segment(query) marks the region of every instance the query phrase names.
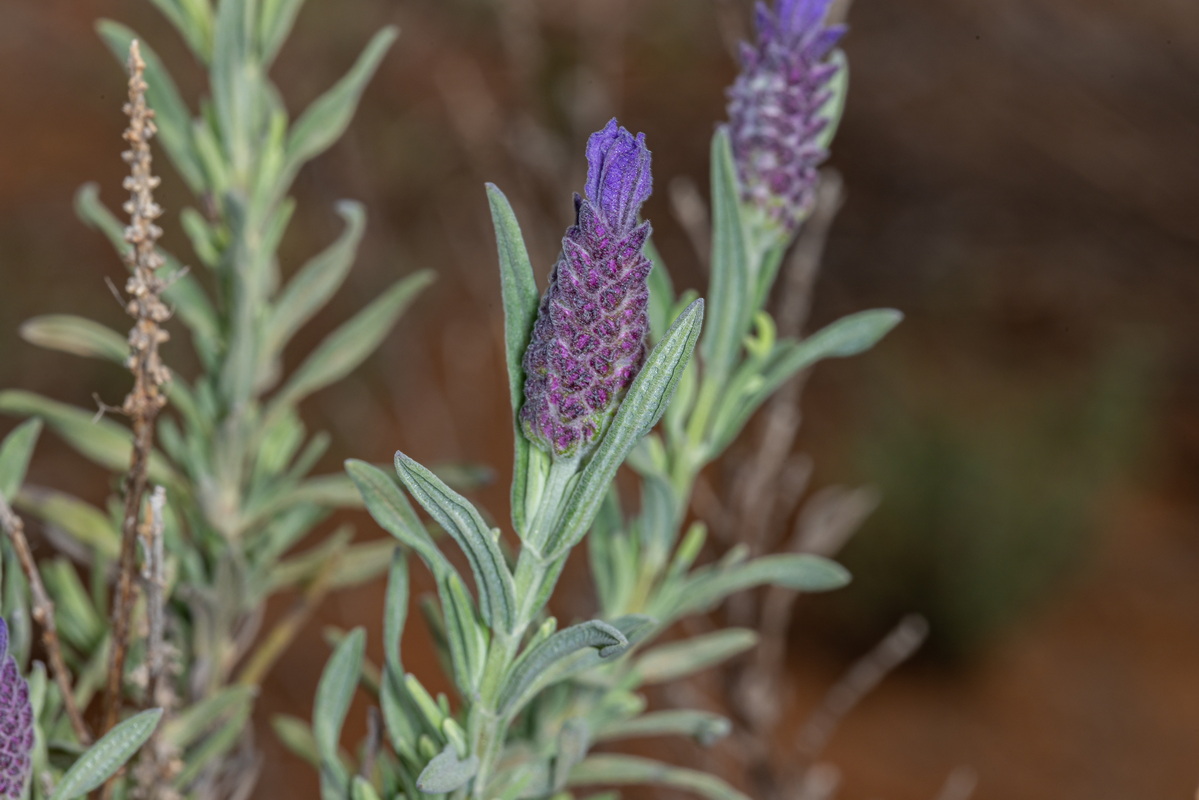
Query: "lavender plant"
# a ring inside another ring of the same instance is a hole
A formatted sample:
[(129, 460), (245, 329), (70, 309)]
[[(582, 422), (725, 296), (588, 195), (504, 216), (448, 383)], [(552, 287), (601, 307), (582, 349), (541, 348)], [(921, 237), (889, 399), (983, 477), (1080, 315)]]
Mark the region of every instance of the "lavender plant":
[[(684, 733), (708, 742), (728, 731), (728, 722), (708, 712), (648, 711), (639, 690), (716, 663), (753, 645), (753, 631), (732, 629), (643, 651), (639, 648), (683, 616), (707, 611), (737, 591), (771, 583), (806, 592), (837, 588), (849, 578), (841, 567), (816, 555), (785, 553), (750, 559), (736, 549), (715, 564), (693, 567), (703, 547), (704, 526), (695, 522), (679, 543), (689, 498), (700, 469), (720, 455), (766, 398), (792, 375), (823, 358), (853, 355), (870, 347), (900, 320), (897, 311), (881, 310), (852, 315), (803, 340), (778, 339), (764, 305), (780, 261), (809, 208), (817, 163), (834, 130), (846, 87), (843, 56), (829, 53), (841, 31), (822, 26), (827, 2), (784, 2), (774, 11), (759, 7), (760, 40), (730, 94), (731, 123), (716, 132), (712, 149), (714, 225), (708, 323), (700, 337), (703, 302), (689, 292), (678, 297), (637, 213), (650, 191), (650, 157), (643, 141), (612, 122), (588, 141), (588, 182), (540, 303), (519, 226), (502, 192), (488, 186), (500, 257), (515, 450), (511, 523), (521, 546), (506, 558), (501, 536), (474, 507), (401, 452), (395, 459), (400, 484), (463, 550), (471, 567), (477, 599), (429, 536), (403, 492), (385, 472), (359, 461), (346, 464), (375, 519), (424, 561), (437, 579), (439, 602), (426, 609), (460, 695), (456, 709), (403, 672), (398, 643), (407, 617), (407, 572), (402, 548), (392, 566), (385, 622), (385, 660), (376, 687), (391, 751), (369, 742), (357, 775), (338, 749), (341, 727), (363, 665), (364, 634), (359, 629), (341, 641), (321, 680), (308, 755), (320, 765), (323, 797), (565, 798), (589, 784), (658, 783), (721, 798), (745, 797), (714, 776), (631, 756), (591, 753), (593, 744), (634, 736)], [(602, 617), (561, 629), (545, 608), (568, 555), (587, 533)], [(626, 514), (612, 480), (625, 459), (641, 476), (641, 510)], [(656, 344), (640, 364), (647, 332)]]
[[(123, 224), (101, 203), (94, 185), (81, 189), (76, 205), (83, 220), (106, 235), (134, 272), (127, 289), (139, 322), (130, 340), (94, 321), (60, 314), (32, 319), (21, 328), (25, 338), (37, 345), (132, 366), (139, 382), (123, 408), (132, 429), (83, 409), (18, 390), (0, 391), (0, 412), (41, 419), (86, 458), (125, 477), (122, 495), (103, 510), (53, 488), (27, 485), (8, 495), (16, 508), (41, 520), (65, 557), (43, 560), (36, 571), (58, 603), (65, 666), (77, 679), (59, 698), (86, 709), (106, 686), (101, 731), (113, 725), (122, 708), (165, 705), (169, 719), (154, 749), (158, 765), (131, 773), (129, 784), (148, 797), (245, 797), (252, 789), (259, 761), (245, 732), (257, 687), (321, 598), (331, 590), (364, 581), (387, 569), (379, 544), (350, 545), (353, 529), (342, 527), (301, 555), (291, 551), (336, 508), (361, 502), (345, 474), (310, 475), (330, 443), (326, 433), (309, 434), (297, 411), (302, 400), (347, 375), (369, 356), (431, 276), (423, 271), (399, 279), (358, 315), (332, 332), (290, 373), (282, 369), (283, 350), (343, 284), (364, 231), (363, 206), (346, 200), (336, 208), (347, 224), (341, 237), (285, 279), (277, 252), (295, 208), (289, 189), (303, 165), (333, 144), (350, 123), (361, 93), (397, 34), (391, 28), (378, 33), (346, 76), (291, 122), (280, 92), (267, 75), (302, 5), (302, 0), (155, 0), (207, 74), (210, 93), (193, 113), (154, 51), (142, 42), (146, 112), (139, 138), (155, 135), (198, 204), (179, 215), (203, 274), (194, 273), (158, 244), (157, 208), (149, 194), (159, 180), (137, 166), (144, 158), (131, 138), (130, 225)], [(173, 315), (189, 335), (201, 368), (195, 376), (168, 373), (165, 322)], [(265, 604), (273, 594), (297, 588), (302, 603), (269, 630), (261, 631)], [(122, 61), (136, 35), (118, 22), (102, 21), (98, 32)], [(147, 545), (144, 578), (137, 577), (137, 541), (157, 527), (160, 557)], [(67, 741), (85, 742), (87, 727), (76, 724)], [(145, 624), (152, 628), (147, 642), (129, 634)], [(118, 578), (110, 618), (109, 572)], [(156, 508), (151, 499), (154, 485), (165, 488)], [(79, 579), (76, 564), (90, 574), (90, 586)]]

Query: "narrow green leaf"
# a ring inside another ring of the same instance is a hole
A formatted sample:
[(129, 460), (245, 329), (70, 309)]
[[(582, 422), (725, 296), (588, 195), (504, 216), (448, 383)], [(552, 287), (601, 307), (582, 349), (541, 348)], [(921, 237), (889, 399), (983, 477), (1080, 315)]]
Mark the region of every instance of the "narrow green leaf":
[(141, 55), (146, 64), (146, 99), (149, 106), (154, 109), (159, 140), (181, 176), (193, 192), (199, 194), (205, 189), (202, 170), (194, 154), (195, 150), (191, 138), (191, 114), (170, 75), (154, 50), (132, 30), (122, 24), (109, 20), (100, 20), (97, 24), (97, 31), (117, 60), (123, 65), (127, 62), (131, 42), (138, 38)]
[(288, 284), (275, 303), (267, 328), (266, 345), (267, 352), (273, 354), (282, 349), (299, 329), (321, 308), (325, 305), (342, 284), (351, 267), (365, 228), (365, 209), (360, 203), (342, 200), (336, 207), (346, 224), (344, 231), (333, 244), (304, 264)]
[(100, 785), (128, 761), (152, 734), (162, 715), (161, 708), (142, 712), (117, 725), (85, 752), (60, 779), (51, 800), (69, 800), (83, 796)]
[(377, 467), (359, 460), (347, 460), (345, 464), (346, 471), (357, 487), (372, 518), (384, 529), (405, 545), (411, 548), (421, 557), (435, 577), (455, 572), (454, 568), (433, 541), (395, 480)]
[(253, 121), (259, 109), (255, 107), (262, 76), (255, 69), (252, 40), (254, 23), (251, 12), (256, 3), (251, 0), (221, 0), (216, 7), (213, 49), (209, 80), (215, 122), (224, 146), (224, 153), (234, 175), (243, 178), (249, 173), (253, 145), (250, 140), (255, 131)]
[(230, 686), (221, 689), (212, 695), (184, 708), (164, 724), (162, 734), (164, 740), (181, 749), (188, 748), (220, 723), (226, 720), (236, 711), (252, 705), (258, 688), (249, 686)]
[(293, 374), (289, 381), (272, 402), (273, 409), (291, 407), (310, 394), (345, 377), (362, 363), (379, 345), (420, 290), (429, 284), (433, 277), (430, 271), (420, 271), (400, 280), (381, 296), (323, 340)]
[(306, 762), (319, 769), (321, 760), (317, 751), (316, 742), (309, 725), (303, 720), (289, 715), (277, 714), (271, 718), (271, 725), (275, 734), (287, 749)]
[(848, 584), (851, 576), (845, 568), (831, 560), (811, 554), (778, 554), (763, 557), (729, 567), (705, 567), (695, 571), (687, 580), (682, 581), (670, 599), (674, 607), (663, 609), (662, 617), (672, 619), (694, 613), (701, 613), (713, 607), (734, 593), (763, 585), (774, 585), (802, 592), (819, 592), (835, 590)]
[[(128, 430), (107, 419), (96, 419), (94, 414), (29, 392), (14, 390), (0, 391), (0, 412), (19, 416), (40, 417), (53, 429), (84, 456), (105, 467), (117, 472), (123, 472), (129, 468), (131, 448), (131, 435)], [(153, 453), (149, 467), (150, 480), (155, 483), (177, 483), (176, 476), (159, 453)]]
[(713, 422), (711, 449), (712, 455), (721, 452), (739, 433), (757, 408), (785, 382), (802, 370), (826, 358), (850, 357), (870, 349), (903, 319), (901, 312), (891, 309), (874, 309), (849, 315), (834, 322), (801, 341), (785, 340), (777, 343), (763, 366), (747, 363), (730, 384), (734, 388), (725, 392)]
[(374, 36), (350, 71), (338, 83), (312, 103), (302, 114), (290, 131), (287, 141), (284, 173), (285, 179), (293, 176), (303, 164), (325, 150), (343, 134), (352, 118), (363, 90), (399, 33), (395, 27), (386, 27)]
[(42, 347), (85, 357), (97, 358), (124, 365), (129, 356), (129, 344), (122, 335), (105, 326), (86, 318), (63, 314), (54, 314), (32, 318), (21, 325), (20, 334), (27, 342)]
[(338, 645), (326, 666), (318, 685), (313, 715), (313, 732), (318, 752), (324, 761), (336, 761), (342, 728), (361, 674), (365, 645), (365, 631), (361, 628), (354, 628)]
[(519, 535), (525, 532), (525, 497), (530, 446), (522, 431), (518, 416), (523, 400), (524, 371), (522, 361), (529, 342), (539, 303), (539, 293), (519, 223), (507, 199), (495, 185), (488, 183), (486, 187), (495, 233), (500, 266), (501, 290), (504, 313), (506, 362), (508, 371), (514, 438), (514, 466), (511, 505), (514, 528)]
[(610, 754), (591, 755), (572, 770), (569, 782), (570, 786), (582, 786), (595, 784), (616, 785), (657, 785), (686, 790), (709, 800), (752, 800), (723, 781), (709, 774), (665, 764), (649, 759), (633, 756)]
[(152, 0), (185, 40), (194, 54), (205, 65), (211, 57), (213, 30), (213, 13), (208, 0)]
[(443, 794), (455, 791), (464, 786), (478, 772), (479, 762), (478, 756), (473, 754), (464, 760), (460, 758), (453, 745), (448, 745), (430, 761), (417, 779), (416, 785), (420, 791), (429, 794)]
[(704, 338), (700, 346), (704, 359), (705, 379), (721, 382), (733, 366), (749, 321), (749, 295), (754, 284), (741, 213), (737, 177), (727, 130), (722, 127), (713, 136), (711, 147), (711, 186), (713, 217), (713, 243), (710, 285), (708, 295), (710, 306)]
[(30, 419), (20, 424), (0, 442), (0, 495), (11, 505), (25, 480), (27, 469), (43, 425), (39, 419)]
[(360, 776), (355, 776), (351, 788), (351, 800), (380, 800), (379, 796), (370, 783)]
[(608, 623), (598, 620), (592, 620), (569, 627), (555, 633), (524, 654), (514, 666), (508, 676), (500, 696), (499, 708), (501, 715), (507, 716), (515, 712), (530, 698), (529, 691), (548, 670), (560, 661), (580, 650), (593, 649), (601, 659), (610, 659), (625, 652), (631, 643), (619, 629)]
[(727, 628), (710, 633), (658, 646), (641, 656), (636, 663), (635, 669), (643, 684), (667, 683), (709, 668), (743, 652), (754, 646), (758, 640), (757, 632), (743, 628)]
[(472, 504), (447, 486), (430, 471), (402, 453), (397, 451), (395, 459), (397, 473), (407, 489), (417, 501), (459, 545), (470, 563), (479, 594), (482, 615), (492, 628), (510, 631), (514, 623), (516, 605), (513, 579), (499, 546), (490, 529)]
[(669, 736), (687, 736), (695, 739), (705, 747), (730, 734), (732, 725), (727, 718), (710, 712), (688, 709), (678, 709), (646, 713), (631, 719), (617, 721), (604, 726), (597, 732), (597, 740), (602, 741), (646, 737)]
[(461, 580), (456, 573), (446, 573), (438, 578), (438, 591), (445, 620), (445, 627), (455, 679), (463, 697), (469, 698), (475, 696), (480, 685), (488, 646), (488, 632), (478, 619), (474, 604)]
[(305, 0), (264, 0), (262, 4), (261, 22), (259, 26), (259, 49), (264, 67), (270, 67), (292, 28), (295, 19)]
[(567, 502), (561, 524), (551, 535), (546, 549), (551, 560), (564, 554), (576, 545), (586, 533), (618, 469), (635, 445), (661, 418), (689, 361), (702, 327), (704, 302), (697, 299), (679, 316), (658, 345), (654, 347), (619, 408), (608, 431), (584, 468)]
[(189, 751), (184, 758), (184, 767), (174, 780), (175, 787), (184, 787), (189, 785), (212, 764), (216, 762), (229, 753), (244, 735), (252, 713), (253, 705), (246, 703), (235, 708), (230, 716), (214, 732), (207, 736), (194, 748)]

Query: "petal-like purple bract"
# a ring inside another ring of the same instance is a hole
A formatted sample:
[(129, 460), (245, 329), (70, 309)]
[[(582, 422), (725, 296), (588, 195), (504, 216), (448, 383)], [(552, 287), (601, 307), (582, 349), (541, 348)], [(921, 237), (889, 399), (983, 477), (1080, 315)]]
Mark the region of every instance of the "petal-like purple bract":
[(845, 32), (844, 26), (826, 26), (824, 22), (831, 0), (779, 0), (773, 11), (760, 1), (755, 8), (756, 42), (741, 45), (742, 70), (728, 93), (729, 135), (740, 182), (743, 202), (758, 208), (787, 231), (794, 231), (813, 205), (818, 181), (817, 167), (828, 157), (818, 138), (830, 122), (821, 112), (830, 96), (829, 84), (839, 68), (828, 57)]
[(8, 636), (7, 623), (0, 617), (0, 800), (15, 800), (20, 798), (31, 770), (31, 755), (33, 743), (33, 714), (27, 681), (21, 676), (15, 657), (7, 654)]
[(527, 438), (556, 456), (571, 457), (587, 452), (606, 425), (644, 362), (650, 263), (641, 251), (650, 233), (649, 222), (637, 223), (640, 208), (652, 191), (651, 158), (642, 134), (634, 136), (614, 119), (590, 137), (586, 150), (589, 168), (584, 197), (575, 196), (576, 223), (566, 231), (558, 261), (554, 265), (523, 362), (526, 378), (520, 419)]

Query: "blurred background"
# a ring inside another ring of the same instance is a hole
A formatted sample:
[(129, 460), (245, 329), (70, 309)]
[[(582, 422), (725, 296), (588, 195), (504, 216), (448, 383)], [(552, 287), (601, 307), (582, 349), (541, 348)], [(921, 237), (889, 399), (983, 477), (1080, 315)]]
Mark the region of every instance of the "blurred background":
[[(805, 389), (801, 448), (814, 459), (814, 486), (873, 486), (880, 502), (843, 553), (857, 580), (848, 591), (802, 602), (789, 638), (788, 730), (795, 730), (838, 676), (908, 611), (924, 614), (932, 631), (924, 648), (842, 721), (825, 756), (842, 770), (847, 800), (949, 798), (975, 780), (978, 800), (1191, 797), (1199, 778), (1199, 7), (1193, 0), (908, 0), (857, 0), (849, 11), (850, 98), (831, 162), (847, 187), (816, 288), (810, 329), (851, 311), (882, 305), (903, 309), (907, 320), (872, 353), (821, 365)], [(356, 271), (292, 358), (400, 273), (431, 266), (440, 278), (365, 369), (306, 403), (308, 421), (335, 434), (327, 470), (349, 456), (384, 462), (398, 446), (421, 460), (491, 465), (497, 481), (477, 494), (498, 517), (505, 516), (510, 442), (494, 250), (482, 181), (497, 182), (515, 203), (538, 272), (548, 272), (583, 174), (584, 138), (612, 116), (646, 136), (655, 158), (656, 193), (645, 210), (677, 285), (703, 286), (704, 268), (669, 200), (695, 184), (706, 195), (708, 141), (736, 67), (731, 48), (746, 31), (750, 4), (736, 0), (309, 0), (274, 77), (297, 108), (341, 76), (373, 30), (392, 22), (403, 28), (346, 138), (298, 180), (299, 216), (283, 246), (286, 271), (339, 232), (332, 202), (346, 196), (366, 202), (370, 221)], [(119, 202), (123, 75), (92, 30), (102, 15), (129, 23), (160, 51), (189, 99), (204, 89), (198, 72), (147, 0), (8, 0), (0, 11), (0, 383), (83, 405), (124, 397), (128, 378), (116, 368), (37, 350), (19, 339), (17, 325), (33, 314), (70, 311), (124, 327), (122, 312), (103, 282), (123, 273), (104, 240), (75, 220), (70, 203), (78, 185), (96, 180), (110, 206)], [(336, 596), (271, 679), (257, 717), (269, 759), (257, 797), (316, 798), (314, 775), (273, 743), (267, 721), (278, 710), (306, 716), (327, 649), (319, 626), (366, 624), (377, 646), (382, 591), (379, 585)], [(107, 479), (46, 436), (31, 476), (97, 500), (108, 491)], [(166, 246), (187, 252), (173, 213), (190, 200), (163, 157)], [(195, 367), (182, 343), (164, 352), (180, 373)], [(363, 514), (360, 536), (380, 535)]]

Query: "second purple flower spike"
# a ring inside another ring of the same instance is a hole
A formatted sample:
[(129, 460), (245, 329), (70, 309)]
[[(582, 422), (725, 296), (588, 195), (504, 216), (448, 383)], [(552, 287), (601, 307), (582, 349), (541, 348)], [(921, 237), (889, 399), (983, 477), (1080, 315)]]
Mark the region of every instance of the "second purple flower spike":
[(8, 628), (4, 620), (0, 617), (0, 800), (16, 800), (21, 797), (31, 770), (31, 754), (34, 742), (33, 717), (28, 684), (20, 674), (16, 659), (7, 653), (8, 639)]
[(613, 119), (600, 131), (591, 136), (587, 144), (588, 174), (583, 197), (575, 196), (576, 223), (568, 229), (562, 243), (562, 252), (552, 271), (523, 361), (526, 376), (525, 403), (519, 415), (526, 437), (557, 457), (573, 457), (587, 451), (604, 428), (644, 362), (648, 295), (647, 280), (651, 266), (641, 250), (651, 232), (648, 222), (637, 224), (639, 210), (652, 191), (651, 156), (642, 134), (633, 135)]
[(779, 0), (773, 11), (761, 2), (756, 9), (757, 42), (742, 44), (742, 70), (728, 93), (729, 133), (742, 191), (742, 202), (757, 208), (790, 233), (794, 231), (813, 206), (818, 179), (817, 168), (829, 155), (821, 144), (821, 134), (830, 122), (821, 112), (832, 95), (830, 83), (841, 67), (828, 57), (845, 31), (844, 26), (826, 26), (824, 22), (831, 0)]

